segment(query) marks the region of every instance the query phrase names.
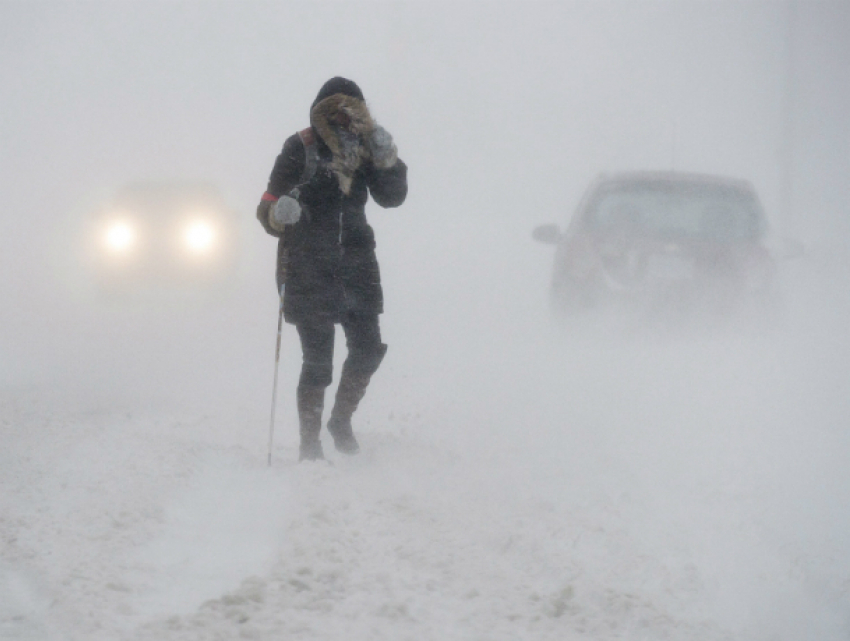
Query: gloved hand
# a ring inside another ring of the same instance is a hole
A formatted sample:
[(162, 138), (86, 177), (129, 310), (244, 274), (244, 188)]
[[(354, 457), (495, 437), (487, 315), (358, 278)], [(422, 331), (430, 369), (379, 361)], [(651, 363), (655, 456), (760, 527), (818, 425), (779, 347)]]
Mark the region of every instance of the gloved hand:
[(285, 225), (291, 225), (297, 223), (301, 217), (302, 209), (297, 199), (300, 194), (297, 189), (293, 189), (289, 195), (281, 196), (276, 202), (269, 218), (270, 226), (278, 232), (283, 232)]
[(368, 148), (374, 165), (380, 169), (386, 169), (394, 165), (398, 158), (396, 146), (390, 133), (381, 126), (376, 124), (375, 128), (372, 132), (367, 141)]

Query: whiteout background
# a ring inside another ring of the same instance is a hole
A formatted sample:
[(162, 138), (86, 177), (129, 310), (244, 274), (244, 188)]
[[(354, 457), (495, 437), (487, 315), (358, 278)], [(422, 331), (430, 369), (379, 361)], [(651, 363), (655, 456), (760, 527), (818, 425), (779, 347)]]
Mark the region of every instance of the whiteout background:
[[(846, 3), (667, 2), (595, 3), (4, 3), (0, 5), (0, 301), (0, 541), (0, 638), (17, 639), (405, 639), (846, 639), (850, 633), (850, 483), (850, 360), (847, 239), (850, 162), (850, 11)], [(410, 167), (410, 196), (401, 210), (367, 210), (377, 235), (387, 303), (381, 327), (391, 350), (357, 418), (364, 454), (329, 466), (296, 465), (296, 419), (292, 398), (300, 362), (293, 328), (285, 331), (275, 467), (264, 467), (277, 306), (272, 281), (274, 242), (255, 224), (253, 211), (283, 139), (307, 124), (308, 107), (322, 82), (335, 74), (355, 78)], [(781, 326), (757, 331), (664, 336), (637, 328), (624, 337), (554, 328), (545, 305), (552, 251), (529, 238), (536, 223), (567, 220), (587, 182), (599, 171), (643, 168), (715, 172), (751, 179), (762, 196), (777, 235), (803, 239), (807, 255), (780, 268), (786, 304)], [(78, 220), (127, 180), (199, 177), (215, 181), (244, 216), (246, 252), (236, 292), (214, 304), (103, 305), (89, 296), (75, 262)]]

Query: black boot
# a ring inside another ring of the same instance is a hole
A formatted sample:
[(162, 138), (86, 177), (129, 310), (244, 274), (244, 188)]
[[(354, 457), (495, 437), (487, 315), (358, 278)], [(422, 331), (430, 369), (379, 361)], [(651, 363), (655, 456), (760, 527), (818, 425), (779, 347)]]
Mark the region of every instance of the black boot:
[(297, 400), (300, 428), (300, 448), (299, 461), (308, 460), (320, 460), (324, 459), (321, 442), (319, 437), (321, 428), (321, 420), (324, 403), (325, 387), (298, 386), (297, 393)]
[(344, 367), (337, 392), (333, 409), (327, 427), (334, 440), (335, 448), (342, 453), (351, 455), (356, 454), (360, 451), (359, 445), (353, 433), (351, 418), (363, 397), (372, 375), (357, 371), (349, 367)]

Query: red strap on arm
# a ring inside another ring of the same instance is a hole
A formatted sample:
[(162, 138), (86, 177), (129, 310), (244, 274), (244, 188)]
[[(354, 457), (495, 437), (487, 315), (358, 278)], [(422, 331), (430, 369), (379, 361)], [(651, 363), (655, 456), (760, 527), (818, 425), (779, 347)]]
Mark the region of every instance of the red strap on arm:
[(262, 197), (260, 201), (276, 201), (280, 198), (268, 192), (265, 192)]

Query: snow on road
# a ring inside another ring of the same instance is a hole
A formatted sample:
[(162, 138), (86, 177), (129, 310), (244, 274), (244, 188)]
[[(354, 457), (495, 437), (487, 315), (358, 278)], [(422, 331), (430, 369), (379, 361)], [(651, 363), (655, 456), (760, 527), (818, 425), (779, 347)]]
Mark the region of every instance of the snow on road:
[(339, 638), (617, 638), (623, 634), (657, 638), (724, 638), (715, 625), (681, 621), (663, 593), (680, 592), (674, 601), (689, 600), (703, 589), (692, 568), (670, 569), (635, 546), (620, 518), (596, 507), (569, 507), (527, 486), (520, 479), (485, 470), (481, 462), (423, 438), (424, 425), (406, 424), (365, 434), (363, 457), (326, 464), (293, 465), (294, 449), (283, 449), (275, 469), (266, 470), (261, 457), (242, 447), (208, 442), (209, 420), (187, 425), (176, 419), (87, 416), (40, 426), (26, 408), (9, 408), (7, 398), (4, 414), (16, 425), (30, 428), (14, 441), (15, 460), (4, 461), (4, 570), (4, 638), (110, 639)]

